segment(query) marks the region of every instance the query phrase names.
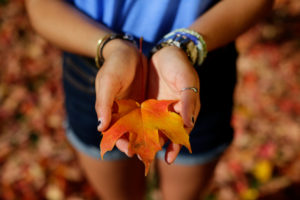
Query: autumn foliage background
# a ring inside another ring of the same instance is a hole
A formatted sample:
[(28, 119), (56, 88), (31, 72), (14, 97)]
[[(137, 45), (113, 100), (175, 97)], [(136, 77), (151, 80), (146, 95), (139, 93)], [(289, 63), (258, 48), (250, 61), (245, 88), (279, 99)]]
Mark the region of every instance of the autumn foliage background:
[[(236, 43), (240, 54), (238, 61), (239, 80), (235, 95), (236, 102), (232, 121), (235, 128), (235, 139), (232, 146), (224, 155), (217, 168), (211, 192), (206, 198), (212, 200), (237, 200), (272, 199), (281, 200), (300, 199), (300, 0), (277, 0), (274, 10), (268, 17), (239, 38)], [(75, 200), (80, 199), (97, 199), (94, 192), (84, 177), (72, 149), (65, 139), (63, 126), (64, 116), (63, 105), (64, 101), (61, 83), (61, 66), (60, 51), (38, 36), (31, 28), (24, 7), (24, 0), (0, 0), (0, 199), (10, 200), (17, 199), (31, 200), (38, 199), (58, 200), (63, 199)], [(155, 172), (149, 175), (148, 199), (159, 199), (159, 193), (155, 185)]]

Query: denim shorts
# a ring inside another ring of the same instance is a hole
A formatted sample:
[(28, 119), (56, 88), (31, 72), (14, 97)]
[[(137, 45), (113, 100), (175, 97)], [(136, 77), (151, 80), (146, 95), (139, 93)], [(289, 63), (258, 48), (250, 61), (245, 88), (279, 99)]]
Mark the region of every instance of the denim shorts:
[[(200, 79), (200, 93), (201, 109), (195, 124), (194, 128), (190, 134), (190, 141), (193, 153), (191, 155), (184, 146), (176, 159), (175, 163), (191, 165), (192, 164), (202, 164), (212, 160), (220, 156), (232, 142), (233, 138), (233, 129), (231, 125), (231, 120), (233, 104), (233, 95), (236, 82), (236, 62), (237, 54), (233, 43), (227, 46), (210, 52), (202, 66), (196, 68)], [(63, 56), (63, 80), (65, 95), (65, 104), (67, 116), (66, 125), (66, 131), (67, 137), (71, 144), (78, 150), (92, 157), (100, 159), (100, 147), (101, 135), (97, 130), (97, 116), (95, 110), (95, 78), (97, 70), (93, 59), (65, 52)], [(126, 155), (114, 148), (111, 152), (107, 152), (104, 157), (104, 160), (112, 160), (127, 159)], [(157, 153), (157, 159), (164, 159), (165, 149)]]

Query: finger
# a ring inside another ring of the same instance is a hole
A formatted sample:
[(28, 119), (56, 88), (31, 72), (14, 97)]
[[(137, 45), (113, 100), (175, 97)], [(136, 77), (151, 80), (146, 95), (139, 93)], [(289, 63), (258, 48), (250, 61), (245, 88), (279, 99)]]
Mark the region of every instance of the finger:
[(116, 146), (120, 151), (125, 153), (128, 157), (132, 157), (134, 155), (131, 151), (130, 153), (128, 146), (129, 148), (129, 143), (128, 139), (124, 138), (121, 138), (117, 140), (116, 145)]
[(181, 145), (172, 143), (171, 142), (167, 148), (165, 156), (165, 160), (168, 164), (172, 164), (176, 159), (176, 158), (180, 151), (181, 147)]
[(113, 103), (118, 92), (120, 87), (118, 82), (119, 81), (115, 80), (114, 76), (106, 73), (105, 72), (101, 73), (102, 71), (100, 70), (97, 75), (96, 82), (95, 80), (96, 98), (95, 109), (96, 111), (99, 123), (98, 127), (98, 131), (103, 131), (107, 129), (110, 123), (111, 119), (111, 115)]

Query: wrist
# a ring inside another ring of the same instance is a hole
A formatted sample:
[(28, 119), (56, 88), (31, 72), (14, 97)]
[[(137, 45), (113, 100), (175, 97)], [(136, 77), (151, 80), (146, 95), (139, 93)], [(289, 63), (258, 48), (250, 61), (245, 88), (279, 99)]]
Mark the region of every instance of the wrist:
[(111, 55), (112, 56), (118, 52), (123, 51), (128, 53), (129, 54), (133, 53), (134, 52), (136, 48), (131, 42), (122, 40), (123, 39), (116, 39), (109, 41), (103, 48), (102, 53), (104, 60), (108, 59)]
[[(98, 68), (99, 68), (103, 65), (105, 58), (107, 58), (113, 54), (120, 51), (133, 49), (133, 45), (132, 44), (136, 45), (135, 42), (135, 41), (131, 35), (117, 34), (108, 34), (98, 40), (97, 49), (96, 53), (95, 62)], [(106, 49), (105, 51), (104, 53), (104, 49)], [(130, 42), (131, 44), (128, 43)]]
[(160, 71), (160, 70), (164, 70), (164, 68), (169, 68), (169, 66), (173, 66), (171, 68), (175, 71), (182, 68), (188, 68), (194, 70), (194, 68), (185, 52), (181, 49), (175, 46), (168, 46), (163, 48), (158, 51), (151, 57), (151, 61), (156, 68)]

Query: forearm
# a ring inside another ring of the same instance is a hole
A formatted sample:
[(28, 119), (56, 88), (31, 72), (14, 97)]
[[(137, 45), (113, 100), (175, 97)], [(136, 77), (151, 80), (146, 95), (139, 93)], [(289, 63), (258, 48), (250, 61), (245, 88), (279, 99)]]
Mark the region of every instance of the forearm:
[(64, 2), (60, 0), (26, 0), (26, 5), (29, 16), (32, 24), (36, 31), (40, 34), (46, 39), (64, 50), (83, 55), (87, 56), (94, 57), (96, 53), (97, 40), (102, 37), (110, 31), (103, 26), (93, 21), (81, 13), (71, 6)]
[(202, 16), (197, 19), (189, 28), (194, 30), (202, 34), (206, 42), (208, 51), (213, 50), (226, 44), (234, 40), (238, 35), (242, 33), (272, 9), (273, 1), (275, 0), (223, 0), (216, 5), (206, 13)]

